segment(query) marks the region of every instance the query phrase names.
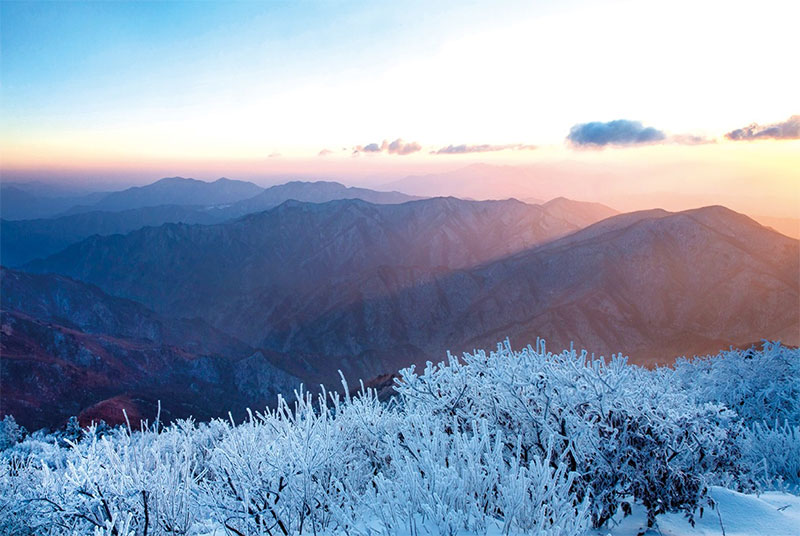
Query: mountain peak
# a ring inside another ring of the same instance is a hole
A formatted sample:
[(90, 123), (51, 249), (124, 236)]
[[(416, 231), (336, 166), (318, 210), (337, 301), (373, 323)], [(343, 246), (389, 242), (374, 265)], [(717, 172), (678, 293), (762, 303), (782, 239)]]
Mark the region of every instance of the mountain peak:
[(205, 182), (198, 179), (182, 177), (180, 176), (175, 176), (171, 177), (165, 177), (156, 181), (152, 183), (132, 188), (144, 188), (152, 186), (156, 184), (172, 184), (190, 182), (196, 182), (194, 183)]

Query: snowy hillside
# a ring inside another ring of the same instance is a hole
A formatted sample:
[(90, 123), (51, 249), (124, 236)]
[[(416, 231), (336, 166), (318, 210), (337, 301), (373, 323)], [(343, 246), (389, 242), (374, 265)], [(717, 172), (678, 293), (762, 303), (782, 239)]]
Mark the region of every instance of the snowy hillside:
[(679, 361), (674, 368), (649, 370), (627, 364), (626, 358), (598, 359), (571, 351), (553, 354), (541, 342), (516, 352), (506, 342), (490, 353), (479, 351), (416, 371), (413, 367), (399, 372), (397, 396), (384, 404), (368, 389), (355, 396), (322, 393), (317, 396), (299, 393), (294, 403), (280, 400), (277, 409), (254, 413), (242, 424), (228, 421), (155, 423), (111, 429), (101, 425), (81, 430), (74, 421), (60, 434), (26, 436), (8, 417), (0, 425), (0, 534), (168, 535), (409, 534), (533, 534), (553, 536), (584, 535), (793, 535), (800, 526), (800, 499), (795, 494), (800, 483), (800, 350), (765, 342), (762, 349), (724, 352), (710, 357)]

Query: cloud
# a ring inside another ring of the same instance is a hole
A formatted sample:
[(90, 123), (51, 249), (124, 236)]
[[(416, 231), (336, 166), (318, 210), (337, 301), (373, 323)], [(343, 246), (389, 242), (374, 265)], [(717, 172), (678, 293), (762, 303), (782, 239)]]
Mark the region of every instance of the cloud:
[(420, 151), (422, 149), (421, 145), (416, 142), (405, 143), (403, 140), (399, 138), (387, 145), (385, 140), (382, 147), (384, 147), (391, 154), (405, 155)]
[(679, 135), (675, 135), (669, 136), (667, 140), (671, 143), (683, 145), (700, 145), (712, 143), (716, 143), (716, 140), (702, 136), (693, 135), (689, 134), (681, 134)]
[(729, 132), (725, 136), (727, 139), (735, 141), (743, 141), (761, 139), (800, 139), (800, 115), (795, 115), (783, 122), (766, 125), (759, 125), (755, 123)]
[(442, 148), (436, 151), (432, 151), (432, 154), (460, 154), (475, 153), (490, 152), (506, 150), (532, 150), (537, 148), (533, 145), (516, 144), (496, 145), (485, 144), (477, 145), (468, 145), (462, 144), (460, 145), (451, 145)]
[(372, 143), (365, 145), (360, 145), (353, 148), (353, 155), (357, 155), (361, 153), (380, 153), (385, 152), (389, 154), (402, 155), (407, 155), (421, 150), (422, 148), (420, 144), (416, 142), (411, 142), (407, 143), (399, 138), (391, 142), (385, 140), (379, 145), (376, 143)]
[(621, 119), (607, 122), (592, 122), (574, 125), (566, 139), (574, 146), (602, 147), (608, 145), (620, 146), (655, 143), (666, 140), (666, 133), (652, 127), (646, 127), (639, 121)]
[(322, 149), (318, 154), (319, 157), (324, 157), (333, 154), (333, 151), (332, 151), (328, 149)]
[(280, 153), (275, 152), (268, 155), (269, 158), (276, 158), (282, 156), (281, 153)]

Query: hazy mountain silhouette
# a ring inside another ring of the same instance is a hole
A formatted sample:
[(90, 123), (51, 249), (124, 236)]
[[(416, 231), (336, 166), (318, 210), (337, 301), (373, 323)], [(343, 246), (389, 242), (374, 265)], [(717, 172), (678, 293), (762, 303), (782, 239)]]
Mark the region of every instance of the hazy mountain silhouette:
[(512, 196), (529, 201), (536, 201), (542, 198), (543, 193), (537, 180), (543, 174), (550, 173), (551, 169), (536, 169), (505, 165), (501, 166), (480, 163), (476, 163), (449, 172), (410, 176), (388, 183), (384, 187), (423, 196), (436, 196), (455, 195), (462, 198), (479, 199), (495, 199), (499, 196), (504, 197)]
[(584, 202), (580, 202), (562, 197), (557, 197), (543, 204), (543, 208), (550, 214), (574, 225), (580, 229), (597, 222), (618, 214), (618, 211), (600, 203)]
[(619, 194), (619, 181), (615, 179), (614, 173), (601, 167), (588, 165), (577, 161), (561, 161), (557, 162), (540, 162), (524, 165), (500, 165), (476, 163), (446, 172), (410, 176), (387, 183), (383, 187), (421, 196), (436, 196), (447, 195), (480, 200), (512, 197), (536, 204), (560, 195), (575, 199), (596, 198), (610, 199), (608, 193), (609, 188)]
[(3, 180), (2, 187), (12, 187), (21, 190), (39, 197), (54, 198), (72, 198), (90, 195), (103, 195), (110, 192), (105, 191), (99, 191), (94, 187), (90, 187), (85, 184), (81, 185), (68, 182), (53, 182), (37, 180), (21, 181), (9, 181)]
[(172, 177), (162, 179), (144, 186), (132, 187), (122, 191), (108, 194), (92, 205), (73, 207), (68, 214), (92, 211), (117, 211), (163, 205), (203, 206), (214, 206), (231, 204), (256, 195), (263, 191), (261, 187), (250, 182), (220, 178), (212, 183), (190, 178)]
[[(15, 220), (50, 217), (61, 213), (79, 204), (91, 204), (105, 196), (108, 192), (101, 192), (82, 195), (65, 195), (42, 188), (33, 188), (29, 190), (22, 185), (15, 183), (0, 184), (0, 215), (3, 219)], [(46, 195), (49, 191), (53, 195)]]
[(227, 218), (240, 216), (273, 208), (289, 200), (293, 200), (314, 203), (324, 203), (330, 201), (344, 199), (359, 199), (376, 204), (397, 204), (422, 198), (404, 194), (396, 191), (387, 192), (355, 187), (348, 187), (337, 182), (323, 181), (308, 182), (300, 181), (294, 181), (270, 187), (254, 197), (240, 201), (228, 207), (219, 210)]
[(147, 226), (156, 226), (170, 222), (199, 223), (207, 224), (219, 221), (218, 217), (199, 207), (192, 207), (173, 205), (152, 206), (115, 212), (105, 211), (94, 211), (53, 218), (26, 220), (0, 220), (0, 262), (7, 266), (17, 266), (34, 259), (48, 256), (90, 236), (95, 235), (123, 234)]

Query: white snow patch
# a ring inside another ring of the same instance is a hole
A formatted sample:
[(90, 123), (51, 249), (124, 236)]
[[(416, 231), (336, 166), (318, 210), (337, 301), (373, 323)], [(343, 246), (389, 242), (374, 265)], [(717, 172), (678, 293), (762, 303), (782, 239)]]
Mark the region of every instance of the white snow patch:
[(618, 518), (611, 522), (612, 527), (593, 531), (592, 534), (599, 536), (635, 536), (640, 533), (650, 536), (722, 536), (724, 531), (724, 536), (800, 536), (800, 496), (778, 492), (770, 492), (759, 495), (749, 495), (718, 487), (712, 487), (710, 495), (717, 503), (717, 509), (705, 508), (703, 517), (696, 516), (695, 528), (691, 526), (686, 518), (680, 514), (665, 514), (657, 517), (657, 526), (646, 532), (646, 513), (643, 507), (635, 505), (632, 515), (626, 518)]

